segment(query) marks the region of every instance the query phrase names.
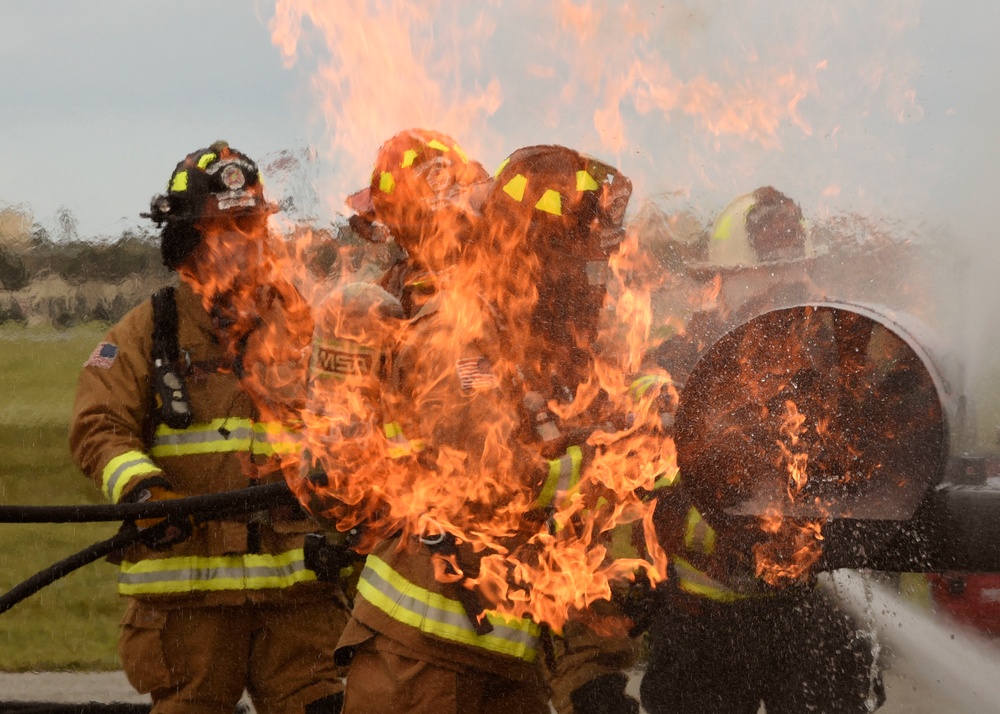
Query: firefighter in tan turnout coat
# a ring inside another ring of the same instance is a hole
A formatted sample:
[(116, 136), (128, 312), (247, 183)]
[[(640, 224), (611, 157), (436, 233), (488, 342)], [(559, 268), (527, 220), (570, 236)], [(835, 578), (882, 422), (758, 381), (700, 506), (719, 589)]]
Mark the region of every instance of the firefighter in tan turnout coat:
[[(534, 430), (535, 419), (522, 412), (529, 383), (568, 398), (587, 372), (588, 356), (572, 342), (594, 331), (606, 288), (593, 282), (610, 254), (617, 242), (631, 184), (610, 167), (561, 147), (533, 147), (517, 152), (501, 168), (486, 200), (483, 222), (510, 220), (539, 240), (537, 263), (554, 269), (540, 277), (539, 308), (531, 315), (532, 327), (551, 351), (540, 356), (507, 341), (505, 321), (514, 317), (504, 306), (518, 296), (483, 295), (489, 316), (474, 340), (456, 330), (448, 318), (450, 289), (438, 293), (415, 314), (403, 330), (383, 383), (381, 406), (392, 443), (391, 457), (406, 464), (410, 482), (445, 466), (449, 455), (460, 454), (468, 469), (455, 485), (486, 478), (493, 463), (483, 429), (469, 428), (473, 424), (496, 425), (500, 441), (512, 449), (512, 469), (524, 477), (525, 491), (542, 515), (560, 489), (569, 489), (585, 466), (582, 448), (571, 445), (562, 457), (543, 453)], [(337, 648), (340, 661), (351, 662), (344, 710), (353, 714), (373, 712), (484, 713), (497, 712), (548, 713), (550, 697), (543, 670), (545, 631), (531, 619), (505, 617), (489, 610), (487, 599), (474, 590), (436, 578), (435, 557), (450, 553), (445, 533), (403, 529), (372, 549), (361, 576), (353, 615)], [(624, 679), (611, 674), (611, 679), (580, 692), (564, 693), (578, 711), (637, 711), (638, 704), (624, 698)], [(563, 672), (559, 678), (571, 689), (580, 688), (608, 672), (588, 659), (579, 673)], [(470, 492), (466, 510), (488, 520), (505, 506), (496, 496), (480, 503)], [(475, 558), (458, 547), (454, 556), (467, 573), (476, 570)], [(474, 250), (501, 260), (502, 252), (477, 237)], [(526, 366), (521, 376), (498, 371), (501, 364)], [(527, 366), (536, 360), (553, 373), (535, 374)], [(436, 349), (442, 335), (451, 338), (447, 348)], [(613, 702), (610, 706), (583, 701), (590, 698)], [(517, 265), (504, 265), (503, 270), (521, 270)]]
[[(110, 330), (86, 362), (79, 379), (70, 436), (73, 459), (112, 502), (121, 503), (213, 493), (281, 479), (276, 456), (295, 451), (294, 438), (281, 424), (265, 421), (239, 378), (253, 369), (247, 348), (257, 327), (280, 325), (295, 304), (288, 286), (242, 286), (244, 293), (261, 296), (253, 320), (242, 326), (232, 299), (238, 284), (266, 254), (267, 218), (272, 209), (265, 201), (257, 167), (248, 157), (220, 142), (186, 157), (171, 175), (167, 193), (153, 199), (150, 216), (161, 227), (164, 263), (181, 275), (180, 285), (135, 308)], [(259, 712), (339, 712), (343, 688), (331, 656), (346, 617), (337, 603), (335, 585), (320, 582), (304, 563), (303, 542), (311, 524), (297, 508), (277, 509), (197, 523), (175, 518), (160, 535), (126, 551), (120, 565), (119, 592), (128, 599), (118, 648), (126, 674), (136, 690), (153, 695), (154, 712), (232, 712), (245, 689)]]

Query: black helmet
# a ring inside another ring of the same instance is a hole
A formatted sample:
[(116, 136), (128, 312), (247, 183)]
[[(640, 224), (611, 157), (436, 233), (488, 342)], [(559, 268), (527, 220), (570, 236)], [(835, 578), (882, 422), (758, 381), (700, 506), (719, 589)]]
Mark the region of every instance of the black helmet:
[(207, 148), (190, 153), (176, 166), (167, 184), (167, 192), (152, 198), (149, 213), (142, 214), (161, 227), (161, 252), (165, 266), (175, 270), (200, 243), (203, 223), (224, 219), (237, 221), (248, 216), (264, 218), (274, 210), (264, 199), (262, 182), (257, 165), (246, 155), (230, 148), (225, 141), (217, 141)]

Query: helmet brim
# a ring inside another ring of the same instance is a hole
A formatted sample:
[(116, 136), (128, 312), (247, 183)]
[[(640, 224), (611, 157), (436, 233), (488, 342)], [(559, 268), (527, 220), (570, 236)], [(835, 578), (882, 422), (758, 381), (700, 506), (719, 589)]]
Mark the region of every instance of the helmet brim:
[(374, 220), (375, 214), (375, 209), (372, 197), (372, 192), (370, 187), (366, 187), (348, 196), (345, 202), (348, 207), (357, 215), (370, 220)]

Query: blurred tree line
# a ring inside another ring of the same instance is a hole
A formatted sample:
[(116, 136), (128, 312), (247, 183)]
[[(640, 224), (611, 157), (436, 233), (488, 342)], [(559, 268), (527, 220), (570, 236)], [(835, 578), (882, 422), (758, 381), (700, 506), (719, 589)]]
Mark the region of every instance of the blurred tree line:
[[(23, 208), (0, 208), (0, 323), (11, 321), (27, 324), (48, 323), (61, 327), (91, 321), (114, 322), (174, 277), (162, 264), (157, 233), (150, 229), (128, 228), (116, 237), (81, 238), (74, 215), (62, 207), (51, 222), (53, 234), (39, 223), (33, 223)], [(841, 213), (811, 224), (812, 239), (818, 255), (810, 264), (810, 276), (833, 297), (872, 301), (922, 314), (929, 312), (926, 268), (917, 263), (916, 236), (902, 225), (884, 219)], [(292, 260), (301, 261), (314, 281), (322, 283), (374, 280), (400, 256), (394, 242), (376, 244), (363, 239), (345, 222), (321, 228), (301, 224), (284, 226)], [(713, 217), (693, 214), (685, 197), (669, 196), (663, 201), (649, 201), (639, 207), (629, 226), (661, 275), (683, 276), (688, 265), (706, 260), (709, 228)], [(662, 321), (677, 308), (666, 304), (659, 307), (656, 318)]]
[[(76, 219), (68, 209), (62, 208), (56, 213), (52, 231), (38, 223), (32, 223), (27, 212), (18, 207), (0, 209), (0, 323), (49, 324), (62, 328), (89, 321), (114, 322), (158, 289), (177, 278), (162, 264), (158, 233), (150, 229), (128, 228), (116, 237), (85, 238), (80, 236)], [(362, 239), (345, 223), (321, 229), (304, 226), (294, 227), (286, 238), (296, 260), (302, 260), (309, 273), (320, 282), (354, 276), (358, 279), (373, 279), (396, 258), (391, 246), (376, 246)]]

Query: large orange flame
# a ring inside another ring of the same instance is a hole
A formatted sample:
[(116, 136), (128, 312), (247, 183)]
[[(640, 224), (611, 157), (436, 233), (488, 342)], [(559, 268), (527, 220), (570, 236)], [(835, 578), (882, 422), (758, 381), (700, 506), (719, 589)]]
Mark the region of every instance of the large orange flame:
[[(297, 426), (313, 473), (307, 478), (295, 455), (285, 457), (288, 479), (311, 512), (345, 530), (364, 524), (362, 551), (392, 533), (428, 538), (450, 533), (477, 555), (476, 573), (459, 557), (438, 565), (442, 579), (461, 573), (500, 611), (560, 626), (569, 615), (610, 594), (610, 581), (644, 567), (655, 583), (666, 575), (666, 559), (651, 530), (651, 507), (638, 496), (660, 476), (677, 472), (673, 443), (664, 433), (660, 405), (678, 400), (669, 378), (637, 397), (629, 387), (640, 370), (650, 333), (649, 293), (656, 282), (633, 279), (650, 272), (630, 239), (612, 259), (614, 320), (607, 319), (595, 338), (569, 323), (567, 340), (557, 345), (529, 329), (540, 269), (558, 270), (518, 247), (519, 236), (491, 236), (491, 254), (464, 255), (459, 266), (438, 274), (430, 328), (402, 322), (386, 294), (342, 280), (316, 282), (304, 273), (293, 249), (278, 272), (303, 295), (315, 318), (311, 381), (306, 395), (302, 351), (306, 320), (295, 320), (289, 335), (257, 331), (248, 346), (260, 358), (246, 374), (251, 391), (287, 422)], [(424, 125), (474, 136), (473, 151), (503, 142), (485, 124), (512, 88), (486, 72), (471, 81), (462, 68), (480, 62), (479, 46), (495, 29), (488, 13), (454, 9), (457, 30), (450, 45), (434, 44), (429, 21), (445, 4), (301, 0), (277, 0), (271, 36), (288, 64), (315, 59), (312, 89), (320, 103), (328, 144), (320, 150), (353, 176), (366, 176), (372, 149), (403, 126)], [(658, 114), (666, 126), (682, 118), (710, 141), (780, 150), (787, 126), (806, 137), (814, 132), (799, 107), (818, 94), (818, 76), (829, 68), (823, 59), (763, 68), (753, 47), (740, 45), (743, 60), (758, 70), (744, 75), (727, 66), (688, 77), (662, 59), (643, 10), (636, 5), (557, 2), (550, 15), (557, 58), (520, 57), (512, 45), (503, 56), (551, 88), (531, 112), (541, 126), (559, 127), (576, 98), (589, 96), (595, 141), (617, 154), (631, 145), (625, 113)], [(458, 405), (440, 401), (440, 386), (458, 367), (472, 391), (491, 392), (489, 418), (469, 423), (460, 443), (424, 444), (410, 436), (451, 432)], [(539, 509), (537, 465), (564, 453), (568, 445), (580, 446), (587, 462), (577, 482), (559, 489), (550, 503)], [(574, 369), (575, 393), (562, 401), (544, 393), (503, 391), (551, 362)], [(612, 528), (642, 522), (649, 561), (614, 560), (605, 543)], [(561, 435), (527, 450), (519, 437), (526, 399), (540, 428), (557, 419)], [(797, 498), (806, 487), (807, 448), (794, 452), (779, 442), (790, 476), (788, 497)], [(393, 374), (401, 354), (422, 378), (387, 391), (383, 376)], [(468, 345), (501, 345), (470, 362)], [(722, 283), (717, 279), (696, 301), (713, 303)], [(589, 362), (572, 364), (569, 346), (589, 352)], [(455, 226), (434, 226), (435, 238), (455, 237)], [(282, 375), (260, 365), (284, 364)], [(620, 42), (606, 42), (609, 26)], [(493, 309), (505, 317), (498, 328)]]

